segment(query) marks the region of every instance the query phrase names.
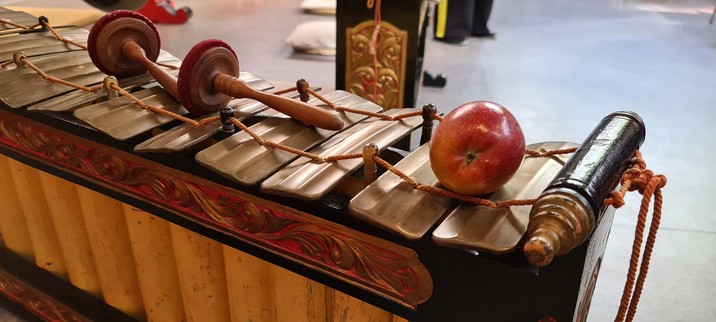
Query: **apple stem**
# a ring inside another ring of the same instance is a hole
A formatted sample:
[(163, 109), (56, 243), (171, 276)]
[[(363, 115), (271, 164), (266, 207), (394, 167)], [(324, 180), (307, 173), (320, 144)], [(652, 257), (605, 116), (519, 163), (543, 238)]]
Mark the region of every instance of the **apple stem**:
[(466, 163), (469, 164), (473, 162), (477, 157), (478, 154), (476, 152), (472, 151), (468, 151), (466, 155)]

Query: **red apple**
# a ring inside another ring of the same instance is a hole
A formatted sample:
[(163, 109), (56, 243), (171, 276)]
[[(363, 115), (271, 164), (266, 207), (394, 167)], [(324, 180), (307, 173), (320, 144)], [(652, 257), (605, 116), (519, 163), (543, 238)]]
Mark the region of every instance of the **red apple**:
[(515, 117), (504, 107), (496, 103), (485, 101), (476, 101), (461, 105), (449, 113), (438, 125), (430, 143), (430, 163), (436, 177), (443, 186), (452, 191), (468, 195), (484, 195), (494, 192), (511, 178), (521, 165), (525, 151), (525, 141), (523, 133)]

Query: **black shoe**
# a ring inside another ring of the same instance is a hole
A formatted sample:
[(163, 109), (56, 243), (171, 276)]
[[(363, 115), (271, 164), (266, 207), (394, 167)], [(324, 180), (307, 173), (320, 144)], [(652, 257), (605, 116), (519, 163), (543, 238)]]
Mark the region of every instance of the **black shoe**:
[(438, 41), (444, 42), (450, 44), (462, 46), (468, 44), (468, 40), (467, 38), (459, 37), (447, 37), (439, 38), (435, 37), (434, 39)]
[(431, 74), (424, 70), (423, 75), (423, 86), (430, 87), (438, 87), (440, 88), (445, 87), (446, 83), (446, 77), (442, 74), (437, 74), (434, 78)]
[(481, 38), (486, 38), (493, 39), (497, 36), (495, 35), (497, 34), (490, 32), (486, 33), (472, 33), (471, 35), (472, 37)]

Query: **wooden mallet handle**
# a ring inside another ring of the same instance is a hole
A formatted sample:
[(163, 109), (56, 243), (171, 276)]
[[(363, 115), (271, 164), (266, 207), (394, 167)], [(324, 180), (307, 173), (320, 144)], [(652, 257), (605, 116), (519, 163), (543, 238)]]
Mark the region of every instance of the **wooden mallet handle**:
[(174, 97), (178, 99), (177, 88), (177, 79), (165, 69), (147, 58), (145, 51), (136, 42), (128, 41), (122, 44), (121, 48), (124, 55), (129, 59), (134, 62), (140, 63), (155, 79), (168, 92)]
[(180, 102), (191, 112), (199, 115), (220, 109), (233, 97), (254, 99), (305, 124), (334, 131), (342, 129), (343, 123), (339, 117), (330, 111), (310, 104), (280, 96), (255, 90), (238, 78), (240, 69), (237, 55), (228, 44), (218, 39), (208, 39), (198, 43), (188, 52), (179, 72), (177, 87)]
[(233, 97), (249, 98), (260, 102), (301, 122), (314, 126), (330, 130), (339, 130), (343, 128), (343, 123), (337, 116), (315, 106), (296, 100), (291, 99), (281, 96), (258, 91), (252, 88), (244, 82), (230, 75), (219, 73), (214, 80), (214, 85), (217, 91)]

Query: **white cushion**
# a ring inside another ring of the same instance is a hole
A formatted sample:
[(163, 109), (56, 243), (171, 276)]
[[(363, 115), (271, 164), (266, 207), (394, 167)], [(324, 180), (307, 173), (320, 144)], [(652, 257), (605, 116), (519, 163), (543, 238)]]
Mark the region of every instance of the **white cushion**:
[(302, 23), (295, 27), (293, 31), (286, 41), (295, 51), (304, 52), (326, 55), (335, 55), (336, 43), (336, 20), (321, 20), (319, 21), (311, 21)]
[(333, 9), (335, 10), (337, 3), (336, 5), (336, 0), (305, 0), (301, 3), (300, 8), (304, 10), (318, 10)]

